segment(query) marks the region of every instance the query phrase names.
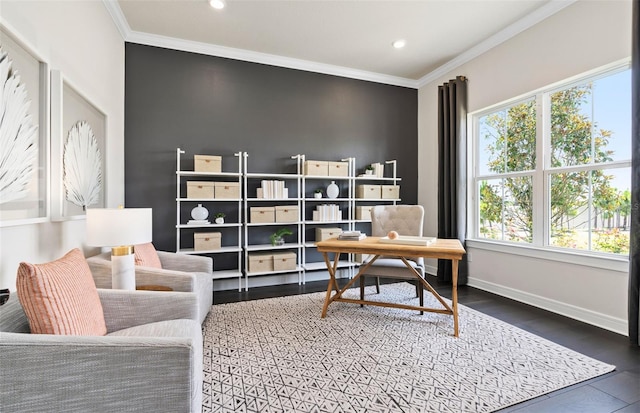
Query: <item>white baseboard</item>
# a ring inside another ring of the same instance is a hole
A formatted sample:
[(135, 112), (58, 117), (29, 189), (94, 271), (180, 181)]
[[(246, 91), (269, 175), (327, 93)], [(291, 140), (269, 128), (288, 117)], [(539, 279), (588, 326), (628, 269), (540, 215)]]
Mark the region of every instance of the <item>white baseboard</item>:
[(586, 309), (547, 298), (482, 280), (469, 277), (467, 285), (524, 303), (593, 325), (628, 337), (628, 321), (624, 319), (613, 317)]

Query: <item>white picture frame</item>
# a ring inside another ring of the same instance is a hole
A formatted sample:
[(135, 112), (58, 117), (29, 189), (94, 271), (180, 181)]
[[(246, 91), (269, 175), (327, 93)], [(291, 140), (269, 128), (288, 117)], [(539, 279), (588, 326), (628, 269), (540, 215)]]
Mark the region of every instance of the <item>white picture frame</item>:
[[(19, 77), (19, 85), (23, 85), (27, 95), (22, 102), (28, 102), (27, 113), (31, 120), (29, 124), (37, 126), (35, 145), (29, 144), (30, 149), (35, 147), (35, 151), (29, 150), (25, 151), (23, 146), (8, 145), (6, 141), (0, 145), (0, 174), (4, 177), (17, 173), (16, 165), (31, 165), (30, 172), (26, 174), (20, 171), (19, 175), (28, 177), (20, 192), (19, 198), (14, 199), (15, 193), (0, 192), (0, 227), (40, 223), (48, 221), (50, 217), (49, 200), (49, 153), (50, 148), (49, 143), (49, 65), (36, 50), (5, 24), (0, 22), (0, 46), (6, 55), (5, 68), (8, 63), (16, 81)], [(25, 158), (14, 163), (13, 167), (1, 162), (10, 158), (14, 160), (18, 155)], [(11, 138), (8, 133), (4, 138), (15, 143), (23, 138), (18, 138), (18, 134)], [(7, 81), (10, 76), (1, 80), (6, 87), (12, 87)], [(12, 177), (0, 184), (4, 187), (7, 182), (16, 182)], [(7, 102), (8, 109), (11, 102)]]
[[(70, 131), (80, 123), (86, 123), (90, 126), (97, 149), (101, 158), (100, 162), (101, 184), (97, 201), (86, 206), (88, 208), (102, 208), (107, 205), (106, 196), (106, 163), (107, 115), (65, 78), (59, 70), (51, 70), (51, 217), (52, 221), (60, 221), (86, 219), (86, 209), (69, 199), (67, 187), (70, 178), (65, 177), (65, 150), (69, 150), (69, 141)], [(88, 165), (82, 165), (81, 169), (91, 173), (95, 167)]]

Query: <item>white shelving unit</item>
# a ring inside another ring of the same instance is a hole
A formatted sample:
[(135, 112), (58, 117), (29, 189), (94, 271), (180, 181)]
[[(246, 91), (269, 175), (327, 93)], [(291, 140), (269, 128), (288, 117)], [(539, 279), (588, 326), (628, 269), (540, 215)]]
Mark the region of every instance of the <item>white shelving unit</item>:
[[(302, 189), (301, 193), (302, 199), (303, 223), (302, 229), (303, 237), (303, 266), (306, 271), (326, 270), (326, 263), (318, 257), (315, 261), (311, 256), (316, 249), (315, 245), (316, 239), (315, 232), (317, 228), (325, 228), (338, 227), (344, 230), (352, 230), (354, 213), (353, 207), (354, 189), (352, 182), (355, 158), (347, 158), (339, 160), (348, 164), (348, 176), (330, 176), (302, 175)], [(313, 207), (323, 204), (338, 204), (342, 212), (342, 219), (326, 221), (313, 221), (312, 216)], [(350, 277), (355, 264), (350, 256), (338, 261), (338, 269), (348, 269)], [(332, 181), (341, 189), (337, 198), (328, 198), (326, 189)], [(322, 198), (314, 198), (315, 189), (321, 189), (323, 194)], [(305, 155), (300, 155), (300, 166), (304, 165), (306, 159)], [(306, 274), (302, 274), (304, 279)]]
[[(338, 227), (344, 230), (360, 230), (370, 235), (370, 220), (356, 220), (356, 207), (361, 206), (371, 206), (381, 204), (397, 204), (401, 199), (377, 198), (356, 198), (356, 187), (361, 184), (382, 185), (398, 185), (401, 180), (396, 174), (396, 160), (386, 161), (386, 165), (391, 165), (389, 176), (381, 177), (357, 174), (356, 159), (352, 157), (339, 160), (348, 164), (347, 176), (306, 175), (303, 170), (306, 156), (299, 154), (291, 157), (296, 163), (296, 173), (262, 173), (249, 170), (249, 153), (240, 151), (232, 155), (237, 158), (237, 171), (215, 173), (181, 170), (183, 150), (177, 147), (176, 188), (176, 252), (187, 254), (200, 254), (214, 257), (214, 280), (238, 278), (238, 290), (245, 289), (249, 289), (249, 278), (255, 276), (297, 273), (299, 285), (306, 283), (306, 271), (326, 271), (325, 262), (315, 248), (316, 228)], [(199, 199), (186, 197), (187, 180), (238, 182), (240, 196), (236, 199), (219, 199), (215, 198)], [(296, 252), (296, 264), (294, 269), (275, 271), (259, 271), (249, 272), (249, 254), (275, 252)], [(298, 219), (293, 222), (275, 222), (261, 223), (251, 222), (251, 208), (263, 206), (286, 206), (298, 207)], [(210, 219), (213, 223), (215, 209), (219, 207), (232, 212), (231, 219), (222, 224), (188, 225), (191, 209), (200, 203), (210, 211)], [(193, 232), (222, 232), (222, 248), (214, 250), (194, 250), (192, 245)], [(288, 191), (287, 197), (273, 198), (258, 198), (256, 191), (263, 180), (284, 181)], [(327, 221), (313, 221), (313, 208), (323, 204), (338, 204), (342, 212), (342, 219)], [(268, 239), (270, 234), (283, 227), (290, 228), (294, 235), (285, 236), (285, 245), (272, 246)], [(350, 278), (359, 264), (353, 255), (348, 255), (338, 263), (338, 268), (348, 271)], [(226, 259), (224, 263), (235, 262), (232, 268), (216, 268), (216, 257), (223, 254), (234, 254), (236, 259)], [(326, 187), (333, 181), (339, 186), (340, 192), (336, 198), (327, 198)], [(322, 189), (323, 198), (314, 198), (315, 189)]]
[[(176, 252), (180, 253), (213, 256), (214, 280), (233, 278), (238, 278), (238, 288), (241, 292), (242, 284), (242, 229), (243, 225), (242, 218), (242, 192), (238, 198), (231, 199), (227, 198), (222, 199), (212, 198), (187, 198), (186, 181), (225, 182), (233, 182), (238, 184), (240, 191), (242, 187), (242, 157), (240, 152), (233, 154), (237, 159), (237, 172), (198, 172), (182, 169), (182, 156), (186, 152), (177, 147), (176, 154)], [(222, 232), (222, 248), (213, 250), (194, 250), (192, 241), (183, 242), (186, 236), (193, 241), (193, 233), (210, 231)], [(188, 224), (191, 210), (200, 203), (209, 210), (211, 224)], [(217, 268), (216, 256), (223, 254), (235, 255), (236, 268)], [(224, 224), (213, 224), (214, 209), (221, 208), (233, 212), (231, 219), (236, 219), (230, 222), (226, 217)], [(238, 241), (231, 244), (225, 241), (225, 234)], [(230, 236), (235, 232), (235, 237)]]
[[(249, 288), (249, 278), (254, 276), (293, 273), (298, 273), (298, 285), (304, 282), (303, 277), (304, 269), (301, 263), (303, 258), (302, 249), (301, 222), (300, 218), (301, 204), (300, 192), (301, 184), (300, 163), (297, 159), (297, 169), (296, 173), (288, 174), (249, 172), (249, 155), (245, 151), (242, 156), (244, 160), (243, 186), (244, 198), (244, 262), (245, 290)], [(287, 251), (296, 253), (295, 269), (275, 271), (259, 271), (249, 272), (249, 264), (250, 254), (271, 251)], [(282, 205), (295, 206), (298, 210), (298, 219), (293, 222), (280, 222), (258, 223), (251, 222), (250, 213), (252, 207), (266, 206), (273, 207)], [(258, 198), (256, 194), (257, 189), (263, 180), (283, 181), (288, 190), (288, 196), (277, 198)], [(265, 242), (267, 232), (274, 232), (283, 226), (292, 230), (292, 235), (287, 236), (288, 240), (284, 245), (275, 246)], [(299, 157), (294, 155), (291, 159), (296, 159)]]

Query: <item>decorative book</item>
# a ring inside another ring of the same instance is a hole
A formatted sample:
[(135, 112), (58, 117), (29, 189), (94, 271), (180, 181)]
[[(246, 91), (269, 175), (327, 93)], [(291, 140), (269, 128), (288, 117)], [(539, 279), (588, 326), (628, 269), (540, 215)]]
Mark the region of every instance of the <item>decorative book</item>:
[(346, 231), (341, 233), (338, 237), (339, 240), (351, 240), (358, 241), (366, 238), (366, 234), (362, 233), (359, 231)]

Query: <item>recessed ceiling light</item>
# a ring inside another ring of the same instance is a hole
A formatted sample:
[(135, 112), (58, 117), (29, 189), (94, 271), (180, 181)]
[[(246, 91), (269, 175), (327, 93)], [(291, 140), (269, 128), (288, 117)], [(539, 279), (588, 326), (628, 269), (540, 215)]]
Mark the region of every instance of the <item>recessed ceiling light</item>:
[(407, 42), (403, 39), (398, 39), (400, 40), (397, 40), (392, 43), (393, 47), (397, 49), (401, 49), (401, 48), (405, 47), (406, 43)]
[(210, 0), (209, 3), (214, 9), (223, 9), (225, 6), (225, 4), (223, 0)]

